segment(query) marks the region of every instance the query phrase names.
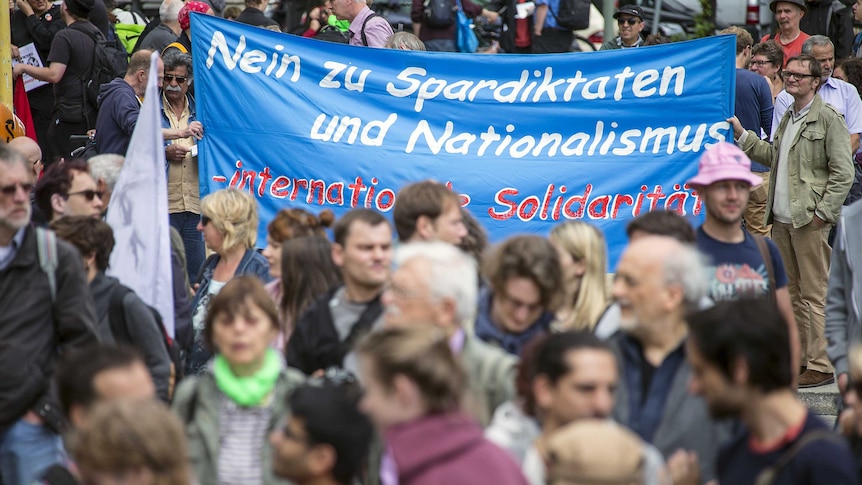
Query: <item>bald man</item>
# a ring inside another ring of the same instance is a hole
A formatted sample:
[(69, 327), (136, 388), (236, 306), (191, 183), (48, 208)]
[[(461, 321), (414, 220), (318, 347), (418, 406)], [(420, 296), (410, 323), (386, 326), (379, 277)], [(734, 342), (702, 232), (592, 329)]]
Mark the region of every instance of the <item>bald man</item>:
[(21, 154), (27, 161), (32, 169), (34, 176), (38, 179), (44, 167), (42, 160), (42, 153), (41, 149), (35, 140), (25, 136), (21, 136), (13, 139), (8, 144), (9, 148)]
[(728, 436), (727, 429), (714, 423), (702, 398), (690, 395), (687, 390), (692, 370), (686, 361), (685, 344), (688, 333), (684, 315), (697, 308), (708, 289), (707, 274), (696, 249), (675, 239), (661, 236), (645, 236), (632, 242), (620, 258), (614, 282), (613, 293), (621, 309), (621, 330), (608, 341), (616, 350), (620, 361), (622, 377), (614, 410), (614, 418), (660, 450), (669, 463), (672, 472), (680, 467), (689, 468), (698, 463), (704, 482), (716, 478), (714, 464), (720, 443)]

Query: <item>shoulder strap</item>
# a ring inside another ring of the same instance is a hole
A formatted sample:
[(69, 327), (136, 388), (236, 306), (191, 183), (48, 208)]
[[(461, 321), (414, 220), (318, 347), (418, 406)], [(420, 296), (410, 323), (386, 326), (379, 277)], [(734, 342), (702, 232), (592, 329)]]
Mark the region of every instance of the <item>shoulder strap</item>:
[(367, 24), (372, 18), (377, 17), (382, 17), (376, 13), (372, 13), (365, 19), (360, 30), (361, 38), (363, 45), (367, 47), (368, 45), (365, 29)]
[(342, 358), (347, 355), (357, 341), (371, 330), (373, 324), (382, 313), (383, 309), (381, 301), (381, 295), (378, 295), (375, 299), (370, 302), (350, 331), (342, 345), (343, 354)]
[(56, 271), (58, 264), (57, 244), (55, 232), (37, 226), (36, 231), (38, 255), (41, 268), (48, 278), (52, 304), (56, 298), (57, 289), (56, 278)]
[(173, 42), (167, 46), (163, 49), (162, 54), (168, 49), (172, 47), (176, 48), (182, 52), (183, 53), (188, 53), (188, 51), (185, 46), (178, 42)]
[(116, 343), (132, 344), (132, 339), (126, 321), (123, 301), (126, 295), (132, 291), (128, 288), (118, 283), (111, 291), (108, 310), (109, 327)]
[(767, 271), (769, 283), (771, 301), (775, 302), (776, 300), (775, 294), (777, 289), (776, 284), (775, 272), (772, 260), (771, 252), (769, 248), (768, 243), (765, 237), (758, 235), (752, 235), (762, 258)]
[(825, 429), (814, 429), (804, 434), (774, 463), (760, 472), (757, 476), (755, 481), (755, 485), (772, 485), (775, 481), (777, 474), (791, 462), (802, 450), (807, 445), (815, 441), (830, 441), (834, 443), (842, 443), (844, 439), (829, 430)]

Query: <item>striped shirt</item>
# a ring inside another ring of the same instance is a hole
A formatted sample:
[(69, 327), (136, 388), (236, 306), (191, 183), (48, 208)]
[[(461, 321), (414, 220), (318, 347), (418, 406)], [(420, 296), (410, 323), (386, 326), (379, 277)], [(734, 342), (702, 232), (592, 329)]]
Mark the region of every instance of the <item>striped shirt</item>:
[(263, 483), (263, 450), (267, 437), (273, 403), (272, 394), (268, 397), (263, 407), (241, 407), (223, 394), (219, 392), (219, 415), (220, 421), (219, 454), (217, 475), (219, 485), (259, 485)]

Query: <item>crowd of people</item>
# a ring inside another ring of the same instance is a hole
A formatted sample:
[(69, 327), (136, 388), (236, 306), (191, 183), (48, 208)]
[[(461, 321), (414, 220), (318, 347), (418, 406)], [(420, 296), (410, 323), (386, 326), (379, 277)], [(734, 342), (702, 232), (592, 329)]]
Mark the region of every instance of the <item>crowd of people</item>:
[[(266, 2), (246, 1), (246, 10), (230, 13), (221, 2), (166, 0), (139, 40), (124, 76), (103, 85), (98, 112), (85, 110), (81, 83), (94, 56), (90, 35), (110, 37), (115, 16), (98, 0), (66, 0), (58, 7), (41, 0), (18, 0), (12, 24), (14, 45), (34, 43), (45, 66), (16, 65), (14, 71), (54, 84), (28, 92), (35, 136), (15, 138), (0, 150), (0, 484), (170, 484), (554, 484), (858, 484), (862, 467), (862, 241), (862, 149), (862, 60), (844, 58), (857, 50), (835, 19), (818, 32), (819, 2), (773, 0), (779, 31), (756, 42), (746, 30), (735, 28), (737, 72), (733, 143), (719, 142), (701, 155), (697, 174), (689, 180), (706, 210), (699, 228), (675, 212), (650, 211), (627, 223), (628, 246), (611, 269), (603, 231), (583, 220), (565, 221), (543, 235), (514, 235), (491, 245), (484, 228), (446, 185), (429, 179), (400, 188), (390, 217), (361, 207), (340, 215), (288, 207), (262, 222), (254, 195), (231, 188), (200, 197), (197, 143), (207, 135), (195, 112), (190, 12), (220, 15), (261, 27), (373, 47), (454, 50), (454, 27), (414, 0), (414, 34), (397, 33), (362, 0), (329, 0), (265, 15)], [(166, 332), (161, 314), (109, 273), (114, 231), (105, 220), (150, 76), (159, 77), (170, 225), (174, 333)], [(556, 52), (572, 41), (553, 19), (561, 1), (537, 0), (536, 20), (506, 18), (498, 6), (462, 0), (467, 14), (503, 20), (511, 33), (511, 52)], [(834, 430), (797, 399), (795, 390), (837, 384), (843, 410)], [(636, 5), (622, 5), (616, 13), (621, 35), (603, 48), (628, 48), (663, 41), (640, 39), (645, 13)], [(94, 142), (82, 158), (71, 159), (70, 136), (96, 127)], [(267, 229), (266, 248), (256, 248), (261, 226)], [(162, 53), (151, 74), (151, 52)]]

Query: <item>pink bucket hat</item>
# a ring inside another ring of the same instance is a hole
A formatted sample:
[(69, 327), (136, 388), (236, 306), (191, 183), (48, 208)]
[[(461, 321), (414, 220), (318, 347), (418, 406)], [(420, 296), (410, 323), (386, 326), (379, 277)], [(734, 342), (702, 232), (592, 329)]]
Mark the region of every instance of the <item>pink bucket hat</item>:
[(763, 180), (760, 176), (751, 172), (751, 161), (743, 151), (735, 145), (727, 142), (720, 142), (704, 152), (699, 161), (699, 169), (697, 175), (691, 179), (687, 183), (691, 185), (707, 186), (719, 181), (730, 180), (738, 180), (747, 182), (753, 185), (760, 184)]

